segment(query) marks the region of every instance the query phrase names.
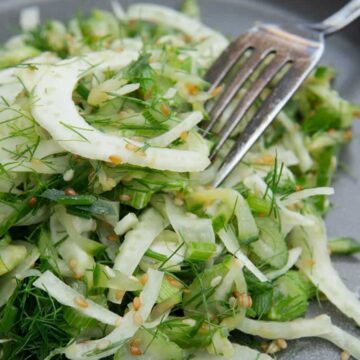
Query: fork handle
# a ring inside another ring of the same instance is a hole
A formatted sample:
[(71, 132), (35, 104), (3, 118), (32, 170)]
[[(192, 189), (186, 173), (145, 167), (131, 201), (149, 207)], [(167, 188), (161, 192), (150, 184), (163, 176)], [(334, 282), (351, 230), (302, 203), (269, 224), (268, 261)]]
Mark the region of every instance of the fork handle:
[(343, 7), (337, 12), (322, 22), (310, 26), (311, 29), (319, 31), (325, 35), (329, 35), (338, 31), (344, 28), (360, 16), (360, 0), (352, 0)]

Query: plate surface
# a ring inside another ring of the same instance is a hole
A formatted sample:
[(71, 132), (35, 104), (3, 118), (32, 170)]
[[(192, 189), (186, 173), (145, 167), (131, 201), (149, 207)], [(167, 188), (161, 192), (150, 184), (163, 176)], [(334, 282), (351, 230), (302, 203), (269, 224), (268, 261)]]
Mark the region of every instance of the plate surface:
[[(308, 22), (315, 17), (324, 16), (334, 8), (346, 2), (342, 0), (331, 1), (317, 0), (294, 0), (287, 2), (276, 0), (271, 1), (243, 0), (200, 0), (203, 12), (203, 20), (208, 24), (228, 35), (235, 36), (246, 30), (256, 22), (281, 23)], [(330, 237), (343, 235), (352, 236), (356, 238), (360, 238), (360, 189), (358, 181), (360, 177), (360, 123), (356, 123), (354, 127), (354, 140), (343, 152), (340, 159), (340, 168), (334, 183), (336, 193), (332, 200), (334, 206), (327, 216), (327, 226)], [(360, 20), (348, 31), (335, 35), (328, 40), (324, 57), (322, 63), (335, 67), (339, 73), (337, 81), (337, 88), (344, 97), (353, 101), (360, 103), (360, 73), (359, 69), (360, 57)], [(93, 7), (108, 8), (110, 1), (101, 0), (0, 0), (0, 40), (6, 40), (10, 35), (15, 33), (17, 28), (19, 11), (23, 7), (36, 4), (40, 6), (43, 20), (50, 17), (64, 20), (74, 16), (77, 10), (82, 9), (87, 11)], [(291, 342), (289, 350), (283, 353), (279, 358), (283, 360), (326, 360), (339, 359), (340, 351), (326, 342), (316, 339), (305, 339)], [(354, 291), (360, 293), (360, 258), (354, 257), (338, 257), (333, 259), (336, 267), (347, 284)], [(334, 323), (351, 332), (360, 338), (360, 331), (356, 329), (353, 323), (340, 314), (331, 304), (323, 303), (321, 309), (317, 304), (312, 305), (309, 314), (329, 313), (333, 318)], [(154, 0), (142, 2), (152, 2), (165, 4), (169, 6), (177, 6), (180, 1), (172, 0)], [(136, 1), (122, 1), (126, 4), (130, 4)]]

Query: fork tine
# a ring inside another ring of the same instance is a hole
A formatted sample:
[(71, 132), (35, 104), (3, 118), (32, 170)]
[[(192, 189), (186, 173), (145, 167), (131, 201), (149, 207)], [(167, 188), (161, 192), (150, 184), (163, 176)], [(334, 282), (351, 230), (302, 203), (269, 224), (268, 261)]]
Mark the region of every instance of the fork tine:
[(211, 84), (211, 88), (210, 91), (218, 86), (224, 79), (228, 73), (236, 63), (243, 54), (248, 50), (252, 48), (249, 41), (250, 33), (248, 33), (241, 36), (231, 43), (228, 47), (220, 56), (211, 67), (209, 71), (205, 74), (205, 80)]
[(229, 153), (226, 156), (217, 173), (217, 176), (213, 184), (215, 186), (219, 186), (227, 177), (271, 123), (274, 118), (281, 110), (305, 79), (313, 68), (314, 63), (305, 62), (301, 62), (294, 65), (285, 75), (275, 87), (270, 94), (264, 101), (254, 116), (247, 125), (243, 132), (239, 136)]
[(259, 49), (254, 50), (250, 57), (241, 68), (229, 85), (227, 86), (225, 91), (221, 95), (214, 105), (210, 112), (210, 118), (211, 120), (206, 127), (204, 131), (205, 135), (209, 133), (213, 128), (217, 122), (219, 118), (225, 109), (230, 103), (234, 98), (240, 89), (253, 73), (258, 66), (271, 52), (270, 47), (267, 51), (263, 51)]
[(214, 158), (234, 130), (243, 118), (246, 113), (254, 102), (259, 96), (264, 89), (284, 65), (288, 63), (289, 59), (287, 55), (275, 55), (275, 57), (270, 63), (259, 75), (250, 88), (247, 92), (239, 102), (239, 103), (230, 117), (231, 121), (227, 121), (226, 123), (218, 135), (218, 141), (213, 149), (211, 154), (211, 158)]

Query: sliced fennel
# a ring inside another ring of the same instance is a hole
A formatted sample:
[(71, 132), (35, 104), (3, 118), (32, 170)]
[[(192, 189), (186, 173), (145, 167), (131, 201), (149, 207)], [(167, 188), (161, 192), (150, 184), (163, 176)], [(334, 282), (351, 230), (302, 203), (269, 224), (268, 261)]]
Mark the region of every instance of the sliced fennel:
[(341, 311), (350, 318), (354, 319), (357, 324), (360, 324), (360, 304), (355, 294), (347, 288), (332, 264), (328, 251), (326, 233), (323, 220), (314, 216), (310, 216), (314, 223), (313, 226), (298, 228), (294, 229), (290, 236), (291, 243), (295, 246), (300, 246), (302, 249), (302, 253), (296, 265), (311, 281), (318, 289), (326, 295), (329, 300)]
[(273, 270), (266, 273), (266, 275), (269, 280), (273, 280), (289, 271), (292, 267), (294, 267), (300, 256), (302, 252), (302, 248), (298, 247), (289, 250), (288, 260), (286, 264), (285, 264), (283, 268), (277, 270)]
[(130, 310), (119, 322), (117, 328), (101, 339), (88, 341), (83, 343), (74, 343), (63, 351), (68, 359), (78, 360), (87, 359), (100, 359), (113, 354), (126, 343), (127, 340), (131, 338), (147, 319), (150, 313), (152, 308), (155, 303), (159, 293), (163, 277), (163, 273), (155, 270), (149, 269), (148, 274), (148, 281), (140, 295), (141, 306), (138, 311)]
[[(138, 58), (138, 52), (130, 50), (125, 50), (120, 53), (108, 50), (96, 53), (91, 53), (82, 58), (76, 58), (60, 62), (54, 66), (49, 66), (34, 90), (34, 96), (39, 99), (32, 109), (32, 113), (37, 122), (52, 135), (53, 139), (68, 151), (86, 158), (100, 160), (116, 164), (127, 163), (139, 166), (146, 166), (156, 169), (182, 172), (203, 170), (209, 163), (208, 157), (196, 152), (167, 149), (145, 148), (143, 143), (113, 135), (102, 133), (88, 124), (80, 114), (72, 100), (72, 92), (79, 79), (97, 69), (108, 70), (106, 69), (120, 70)], [(62, 83), (61, 87), (54, 86), (54, 78)]]
[(148, 4), (137, 4), (129, 7), (127, 14), (127, 19), (136, 19), (159, 23), (172, 27), (192, 37), (194, 41), (200, 43), (201, 51), (198, 53), (204, 58), (216, 58), (225, 49), (228, 44), (228, 41), (225, 37), (202, 24), (198, 21), (178, 12), (163, 6)]
[(215, 234), (213, 230), (212, 224), (210, 220), (197, 217), (196, 214), (186, 213), (184, 208), (175, 205), (173, 201), (169, 197), (165, 197), (165, 211), (168, 218), (172, 226), (178, 235), (185, 243), (198, 242), (211, 243), (215, 243)]
[(179, 138), (183, 134), (189, 131), (194, 128), (197, 124), (203, 120), (203, 116), (201, 112), (193, 112), (185, 117), (184, 119), (179, 119), (179, 123), (170, 130), (163, 134), (149, 140), (148, 143), (153, 146), (162, 147), (166, 147)]
[(302, 190), (291, 194), (284, 199), (282, 200), (282, 204), (286, 206), (291, 205), (309, 197), (314, 196), (322, 195), (329, 196), (334, 194), (334, 189), (330, 187), (316, 187), (318, 188), (308, 189)]
[(225, 357), (220, 355), (208, 355), (210, 353), (200, 352), (193, 354), (193, 359), (196, 360), (240, 360), (238, 359), (245, 360), (270, 360), (272, 359), (269, 355), (260, 353), (259, 352), (248, 347), (237, 344), (233, 344), (234, 351), (233, 355), (229, 357)]
[(118, 235), (123, 235), (128, 231), (138, 224), (139, 220), (138, 219), (134, 213), (129, 213), (117, 223), (114, 228), (114, 232)]
[(265, 282), (269, 280), (251, 261), (241, 250), (235, 235), (233, 231), (230, 228), (226, 230), (224, 229), (220, 230), (218, 234), (223, 243), (228, 251), (239, 259), (249, 271), (251, 271), (260, 281)]
[(39, 250), (34, 246), (30, 244), (26, 243), (20, 243), (26, 247), (28, 254), (22, 262), (10, 272), (0, 277), (0, 308), (9, 300), (16, 288), (17, 284), (17, 280), (22, 281), (27, 275), (27, 273), (40, 256)]
[(332, 324), (330, 317), (326, 315), (321, 315), (312, 319), (300, 319), (289, 322), (270, 322), (250, 319), (246, 318), (239, 324), (237, 328), (244, 333), (269, 339), (277, 339), (281, 338), (291, 340), (306, 337), (319, 337), (327, 340), (331, 342), (355, 357), (356, 359), (360, 359), (360, 341), (355, 337), (347, 333), (338, 327)]
[(139, 220), (139, 223), (130, 231), (126, 235), (124, 241), (119, 250), (119, 253), (114, 262), (114, 269), (128, 275), (132, 275), (147, 250), (155, 239), (167, 225), (166, 221), (163, 218), (155, 209), (149, 209), (143, 213)]
[(116, 314), (89, 299), (85, 299), (83, 295), (64, 283), (51, 272), (46, 270), (34, 283), (34, 286), (46, 291), (52, 297), (61, 303), (77, 310), (87, 316), (96, 319), (101, 322), (109, 325), (116, 326), (121, 318)]

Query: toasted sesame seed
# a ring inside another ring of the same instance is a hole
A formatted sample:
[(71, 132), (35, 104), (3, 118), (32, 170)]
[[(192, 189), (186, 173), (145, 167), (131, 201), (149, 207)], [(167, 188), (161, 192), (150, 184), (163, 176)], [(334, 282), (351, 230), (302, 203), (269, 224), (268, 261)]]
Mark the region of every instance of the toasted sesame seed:
[(181, 283), (171, 276), (167, 275), (166, 278), (167, 281), (173, 286), (179, 288), (183, 288), (183, 285)]
[(198, 94), (199, 90), (198, 86), (196, 84), (192, 84), (190, 83), (186, 85), (187, 90), (189, 94), (193, 96)]
[(255, 163), (258, 165), (273, 165), (274, 163), (274, 157), (270, 155), (265, 155), (261, 157), (257, 159), (256, 159)]
[(76, 305), (82, 308), (88, 308), (89, 306), (88, 302), (86, 301), (84, 297), (80, 296), (79, 296), (75, 298), (74, 301)]
[(125, 291), (121, 290), (117, 290), (115, 293), (115, 296), (116, 300), (121, 301), (123, 298), (125, 294)]
[(188, 139), (189, 133), (186, 131), (185, 131), (180, 134), (180, 138), (182, 141), (186, 141)]
[(146, 274), (142, 275), (140, 279), (140, 282), (144, 287), (145, 285), (148, 281), (148, 276), (149, 275)]
[(28, 202), (28, 206), (31, 208), (34, 208), (36, 206), (37, 202), (37, 198), (33, 196), (33, 197), (30, 198)]
[(109, 158), (110, 162), (116, 165), (118, 165), (122, 163), (122, 160), (120, 156), (116, 155), (110, 155)]
[(342, 351), (340, 355), (340, 359), (343, 360), (349, 360), (350, 358), (350, 354), (345, 351)]
[(131, 345), (130, 350), (131, 355), (135, 356), (139, 356), (143, 354), (142, 353), (139, 347), (132, 346)]
[(285, 340), (281, 338), (280, 338), (275, 341), (277, 346), (281, 349), (283, 350), (287, 348), (287, 344), (286, 340)]
[(69, 196), (73, 196), (77, 195), (76, 191), (72, 188), (69, 187), (64, 190), (65, 195)]
[(107, 240), (111, 241), (115, 241), (119, 240), (119, 236), (115, 234), (110, 234), (106, 236)]
[(247, 308), (251, 308), (252, 306), (252, 300), (251, 296), (245, 293), (241, 293), (241, 294), (237, 296), (237, 300), (240, 307)]
[(219, 86), (217, 87), (211, 91), (211, 95), (212, 97), (216, 97), (218, 95), (222, 92), (223, 88), (222, 86)]
[(277, 346), (276, 341), (272, 341), (267, 347), (266, 352), (268, 354), (273, 354), (279, 351), (281, 349)]
[(160, 110), (163, 115), (167, 117), (168, 116), (169, 116), (171, 112), (169, 108), (166, 104), (161, 104), (160, 106)]
[(133, 306), (135, 311), (139, 310), (141, 306), (141, 301), (139, 297), (135, 297), (133, 300)]
[(140, 147), (136, 145), (129, 143), (128, 142), (125, 146), (125, 147), (127, 150), (135, 152), (135, 151), (139, 151)]

